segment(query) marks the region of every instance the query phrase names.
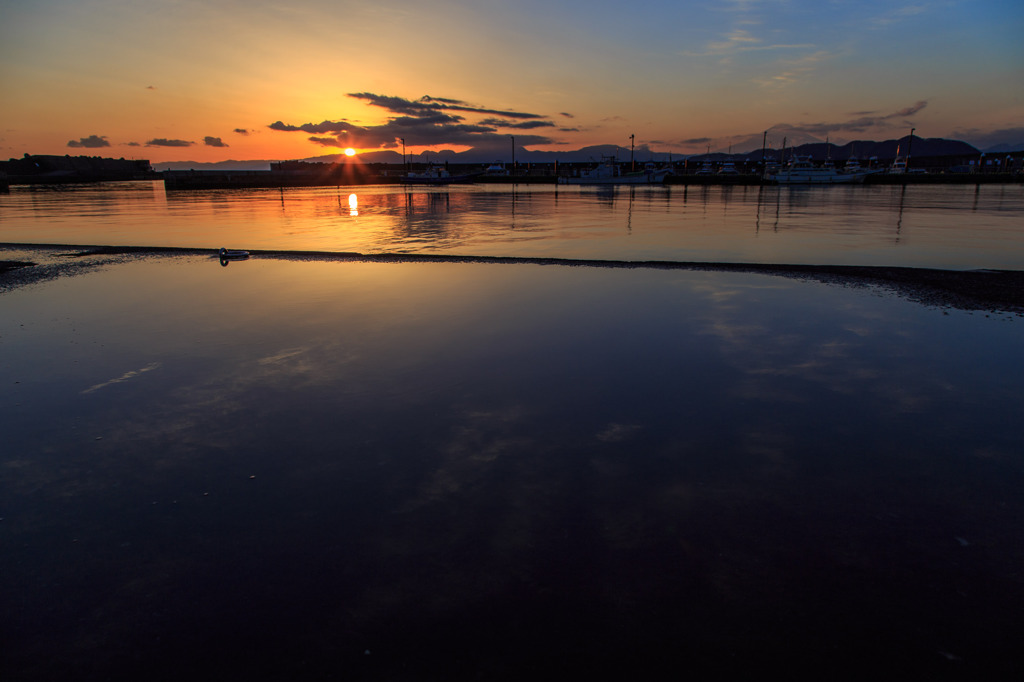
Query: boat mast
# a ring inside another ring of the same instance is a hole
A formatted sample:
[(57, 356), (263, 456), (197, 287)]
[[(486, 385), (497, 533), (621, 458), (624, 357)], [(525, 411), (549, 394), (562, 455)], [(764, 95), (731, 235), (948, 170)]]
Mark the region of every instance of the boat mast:
[(634, 141), (635, 135), (631, 133), (630, 137), (631, 143), (631, 172), (635, 171), (634, 150)]

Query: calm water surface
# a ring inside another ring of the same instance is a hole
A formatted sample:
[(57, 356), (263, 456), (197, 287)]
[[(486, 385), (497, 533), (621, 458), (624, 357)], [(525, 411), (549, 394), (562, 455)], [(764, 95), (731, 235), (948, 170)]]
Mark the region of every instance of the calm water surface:
[[(931, 309), (871, 292), (755, 275), (523, 265), (303, 263), (255, 259), (221, 268), (214, 258), (146, 258), (0, 295), (0, 673), (4, 679), (319, 679), (396, 680), (655, 679), (667, 670), (701, 679), (750, 679), (782, 669), (790, 679), (1021, 679), (1024, 597), (1023, 324), (1020, 318)], [(538, 192), (516, 200), (516, 229), (591, 230), (621, 245), (640, 232), (677, 236), (679, 211), (749, 232), (758, 191), (734, 201), (679, 200), (674, 190), (635, 201), (631, 234), (626, 198), (558, 194)], [(418, 233), (445, 223), (429, 203), (461, 200), (463, 194), (418, 193), (423, 219), (403, 217), (404, 194), (371, 194), (352, 222), (323, 194), (311, 192), (304, 210), (325, 212), (311, 230), (322, 238), (327, 224), (359, 229), (365, 212)], [(95, 225), (123, 211), (218, 220), (210, 198), (195, 195), (155, 211), (156, 196), (99, 211)], [(788, 228), (764, 225), (744, 240), (813, 234), (820, 208), (795, 209), (787, 199)], [(304, 224), (267, 213), (279, 198), (270, 193), (244, 210), (229, 199), (221, 227), (250, 214), (256, 226)], [(477, 250), (488, 244), (461, 214), (429, 245)], [(468, 191), (470, 203), (510, 208), (510, 194)], [(920, 199), (910, 214), (923, 223), (930, 210)], [(870, 228), (870, 242), (896, 229), (888, 224)], [(580, 249), (599, 249), (602, 239), (583, 239)], [(67, 229), (90, 222), (72, 214)], [(589, 208), (562, 212), (566, 200)]]
[(165, 193), (161, 182), (73, 186), (63, 190), (15, 186), (9, 195), (0, 195), (0, 242), (165, 246), (362, 252), (417, 252), (486, 255), (645, 260), (919, 266), (959, 269), (987, 268), (1024, 269), (1024, 185), (788, 188), (763, 187), (562, 188), (551, 186), (461, 186), (409, 189), (396, 186)]

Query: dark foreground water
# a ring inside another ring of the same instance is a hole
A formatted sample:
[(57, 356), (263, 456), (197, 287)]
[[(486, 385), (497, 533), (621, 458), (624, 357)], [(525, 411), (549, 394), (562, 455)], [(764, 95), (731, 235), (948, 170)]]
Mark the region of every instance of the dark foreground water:
[(0, 294), (0, 675), (3, 679), (168, 680), (233, 679), (447, 680), (608, 679), (936, 679), (940, 677), (1019, 679), (1024, 670), (1024, 458), (1023, 323), (1020, 317), (929, 308), (873, 292), (757, 275), (525, 265), (292, 262), (255, 259), (221, 268), (212, 258), (147, 258)]

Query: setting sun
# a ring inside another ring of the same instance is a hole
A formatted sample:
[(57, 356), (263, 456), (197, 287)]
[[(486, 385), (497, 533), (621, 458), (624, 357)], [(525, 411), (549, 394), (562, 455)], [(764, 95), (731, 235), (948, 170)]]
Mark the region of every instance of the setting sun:
[(356, 151), (352, 148), (347, 148), (343, 151), (345, 155), (351, 157), (355, 155)]

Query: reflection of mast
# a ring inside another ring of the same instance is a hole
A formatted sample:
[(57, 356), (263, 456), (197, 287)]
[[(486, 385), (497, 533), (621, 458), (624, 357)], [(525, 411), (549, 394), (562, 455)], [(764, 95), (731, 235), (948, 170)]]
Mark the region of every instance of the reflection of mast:
[(900, 239), (905, 196), (907, 186), (904, 182), (901, 186), (901, 190), (899, 204), (897, 225), (895, 243), (899, 243)]
[(512, 150), (512, 169), (511, 171), (513, 179), (513, 186), (516, 181), (516, 174), (515, 151), (515, 143), (513, 135), (509, 135), (511, 140)]
[(773, 231), (778, 232), (778, 230), (780, 219), (780, 215), (781, 193), (782, 195), (781, 189), (776, 189), (776, 211), (775, 222), (773, 227)]
[(764, 184), (759, 185), (757, 202), (755, 222), (755, 234), (759, 234), (760, 212), (762, 203), (764, 188)]
[(515, 230), (516, 208), (516, 186), (517, 185), (513, 184), (512, 193), (511, 216), (512, 218), (511, 229)]
[(627, 209), (627, 233), (631, 234), (631, 218), (633, 202), (635, 195), (635, 191), (636, 191), (634, 186), (630, 186), (629, 191), (629, 201)]

